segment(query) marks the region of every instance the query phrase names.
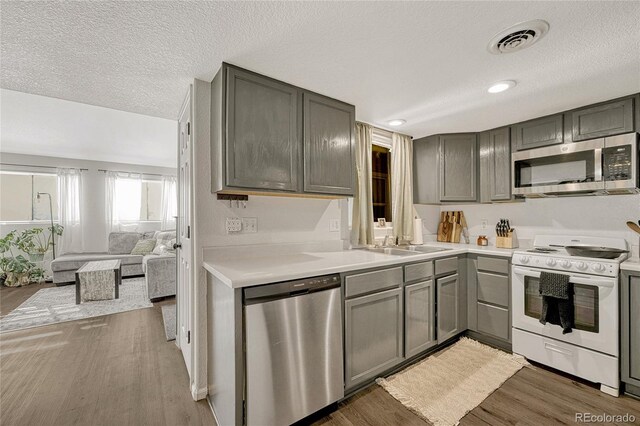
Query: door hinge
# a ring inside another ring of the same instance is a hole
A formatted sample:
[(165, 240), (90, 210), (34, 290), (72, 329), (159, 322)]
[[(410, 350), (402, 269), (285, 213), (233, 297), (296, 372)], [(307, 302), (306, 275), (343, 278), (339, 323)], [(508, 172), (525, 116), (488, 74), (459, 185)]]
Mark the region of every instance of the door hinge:
[(190, 344), (191, 337), (191, 333), (189, 330), (187, 333), (187, 344)]
[(189, 240), (190, 236), (190, 226), (187, 226), (187, 237)]
[(187, 134), (189, 135), (191, 134), (190, 129), (190, 122), (187, 122)]

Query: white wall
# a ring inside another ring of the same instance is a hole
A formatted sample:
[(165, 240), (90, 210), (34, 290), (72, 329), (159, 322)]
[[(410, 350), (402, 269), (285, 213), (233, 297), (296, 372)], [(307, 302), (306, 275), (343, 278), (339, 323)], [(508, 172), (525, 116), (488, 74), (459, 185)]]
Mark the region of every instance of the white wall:
[[(626, 225), (626, 221), (640, 221), (640, 194), (634, 195), (592, 196), (528, 199), (522, 202), (489, 204), (467, 204), (438, 206), (440, 211), (463, 210), (466, 218), (473, 243), (479, 234), (486, 234), (489, 238), (490, 244), (495, 243), (495, 224), (502, 218), (509, 219), (511, 224), (517, 231), (518, 239), (532, 240), (537, 234), (554, 234), (598, 236), (625, 238), (636, 254), (638, 253), (639, 235), (630, 230)], [(434, 216), (431, 216), (425, 234), (433, 236), (437, 233), (438, 213)], [(436, 206), (416, 206), (417, 210), (430, 211)], [(485, 218), (488, 222), (488, 228), (482, 229), (481, 223)]]
[[(45, 171), (55, 172), (56, 167), (86, 168), (84, 175), (83, 201), (84, 217), (83, 228), (86, 251), (100, 252), (106, 250), (107, 246), (105, 216), (105, 173), (97, 171), (100, 169), (169, 175), (176, 175), (176, 170), (172, 168), (159, 167), (69, 159), (63, 158), (16, 154), (0, 153), (0, 170)], [(20, 230), (30, 228), (35, 225), (28, 223), (6, 223), (0, 222), (0, 235), (4, 235), (12, 229)], [(138, 232), (160, 229), (160, 222), (141, 222)], [(37, 166), (49, 166), (51, 169), (8, 166), (5, 164), (19, 164)]]
[(0, 137), (1, 151), (28, 155), (36, 153), (40, 155), (99, 161), (172, 167), (176, 164), (177, 121), (143, 115), (59, 99), (0, 89)]

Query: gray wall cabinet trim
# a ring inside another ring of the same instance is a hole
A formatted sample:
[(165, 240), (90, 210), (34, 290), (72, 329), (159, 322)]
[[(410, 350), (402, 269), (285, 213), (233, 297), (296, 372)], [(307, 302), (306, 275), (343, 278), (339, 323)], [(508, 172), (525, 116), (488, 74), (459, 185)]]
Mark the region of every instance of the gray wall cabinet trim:
[(601, 137), (610, 136), (634, 131), (634, 111), (633, 98), (626, 99), (599, 105), (575, 110), (569, 113), (571, 128), (572, 139), (574, 142)]
[(505, 127), (500, 129), (489, 131), (489, 147), (490, 151), (489, 162), (490, 171), (489, 175), (490, 191), (490, 197), (491, 201), (505, 201), (511, 199), (511, 154), (510, 133), (509, 128)]
[(480, 186), (479, 201), (482, 203), (491, 203), (491, 185), (490, 181), (492, 172), (492, 168), (491, 164), (493, 161), (491, 150), (489, 137), (490, 133), (489, 130), (478, 134), (478, 145), (479, 167), (479, 188)]
[(300, 142), (299, 137), (298, 103), (299, 94), (297, 88), (253, 73), (230, 67), (227, 71), (226, 88), (226, 176), (228, 185), (236, 187), (294, 191), (298, 191), (299, 157)]
[(345, 388), (350, 389), (392, 368), (403, 361), (404, 331), (403, 290), (399, 288), (352, 299), (345, 302)]
[(623, 271), (621, 278), (621, 375), (622, 381), (636, 386), (640, 386), (640, 275)]
[(323, 96), (308, 92), (303, 92), (304, 152), (304, 191), (317, 193), (347, 195), (353, 195), (355, 187), (355, 107)]
[(459, 288), (460, 280), (458, 274), (448, 276), (437, 279), (437, 335), (438, 345), (459, 333)]
[(476, 133), (471, 134), (461, 134), (439, 135), (439, 189), (440, 201), (477, 201), (477, 142)]
[(345, 277), (345, 297), (349, 298), (369, 293), (377, 292), (392, 288), (400, 287), (403, 282), (403, 268), (399, 266), (385, 269), (350, 275)]
[(435, 287), (433, 279), (422, 282), (405, 286), (404, 290), (405, 294), (405, 357), (408, 358), (418, 354), (436, 345), (437, 341), (435, 338)]
[(414, 152), (413, 161), (414, 203), (419, 204), (436, 204), (440, 203), (439, 192), (439, 157), (438, 136), (432, 136), (421, 139), (414, 140), (413, 147)]
[(511, 138), (515, 150), (522, 150), (563, 143), (564, 139), (563, 130), (563, 113), (550, 116), (544, 117), (513, 125), (511, 128), (512, 133)]

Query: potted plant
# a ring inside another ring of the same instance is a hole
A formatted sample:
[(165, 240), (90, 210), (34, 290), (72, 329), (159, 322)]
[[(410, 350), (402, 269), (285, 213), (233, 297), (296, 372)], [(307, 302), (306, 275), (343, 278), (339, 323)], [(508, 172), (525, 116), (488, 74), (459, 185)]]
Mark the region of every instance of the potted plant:
[(22, 231), (15, 239), (16, 245), (20, 250), (29, 255), (30, 260), (33, 262), (39, 262), (43, 260), (45, 255), (53, 244), (55, 236), (61, 236), (64, 228), (61, 225), (55, 224), (52, 226), (48, 227), (49, 235), (45, 237), (43, 228), (33, 228)]
[(44, 277), (45, 271), (29, 260), (21, 254), (15, 255), (12, 248), (21, 248), (18, 244), (19, 238), (15, 230), (8, 233), (4, 238), (0, 239), (0, 253), (2, 256), (0, 259), (0, 270), (2, 273), (2, 284), (9, 286), (19, 286), (26, 285), (33, 282), (40, 282)]

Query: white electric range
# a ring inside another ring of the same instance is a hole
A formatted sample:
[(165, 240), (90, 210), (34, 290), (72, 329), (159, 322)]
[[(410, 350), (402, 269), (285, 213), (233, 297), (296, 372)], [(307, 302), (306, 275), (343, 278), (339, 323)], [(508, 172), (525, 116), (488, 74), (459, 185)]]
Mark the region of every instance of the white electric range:
[[(512, 351), (535, 361), (600, 384), (602, 391), (615, 396), (619, 395), (619, 277), (620, 264), (628, 257), (625, 253), (614, 259), (571, 256), (563, 247), (573, 245), (588, 245), (628, 250), (625, 239), (590, 237), (560, 236), (537, 236), (534, 240), (534, 249), (515, 251), (512, 258)], [(540, 276), (543, 271), (568, 275), (574, 291), (574, 327), (571, 333), (564, 334), (560, 326), (549, 323), (543, 325), (539, 320), (543, 301), (539, 293)]]

